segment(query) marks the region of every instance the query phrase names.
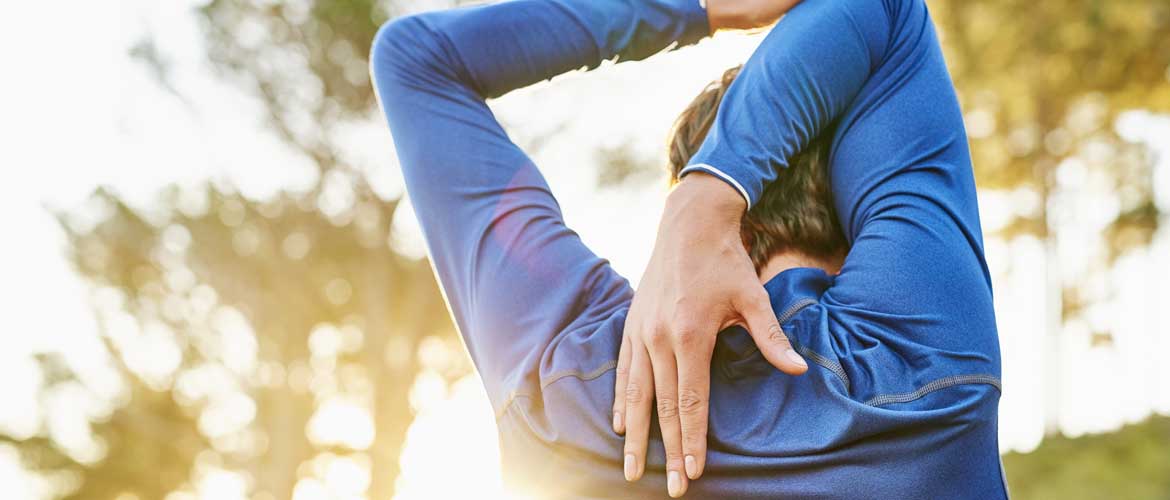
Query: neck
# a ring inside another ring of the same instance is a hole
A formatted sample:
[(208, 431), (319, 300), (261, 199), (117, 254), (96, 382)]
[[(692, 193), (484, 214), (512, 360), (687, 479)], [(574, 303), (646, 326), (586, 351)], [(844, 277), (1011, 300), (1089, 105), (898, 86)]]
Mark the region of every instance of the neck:
[(780, 273), (786, 270), (801, 267), (822, 269), (831, 276), (839, 273), (844, 260), (844, 256), (818, 257), (810, 256), (798, 251), (784, 251), (772, 256), (760, 270), (759, 275), (761, 283), (766, 283)]

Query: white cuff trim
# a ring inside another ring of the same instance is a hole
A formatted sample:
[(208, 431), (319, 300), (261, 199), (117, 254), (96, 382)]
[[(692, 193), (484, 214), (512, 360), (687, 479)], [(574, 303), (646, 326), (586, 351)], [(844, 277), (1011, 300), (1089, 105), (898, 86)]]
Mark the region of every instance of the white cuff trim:
[(708, 164), (695, 164), (686, 167), (680, 171), (679, 176), (680, 179), (687, 174), (696, 170), (702, 170), (713, 175), (715, 175), (732, 185), (743, 196), (749, 209), (752, 205), (752, 201), (744, 187), (735, 179), (726, 173)]

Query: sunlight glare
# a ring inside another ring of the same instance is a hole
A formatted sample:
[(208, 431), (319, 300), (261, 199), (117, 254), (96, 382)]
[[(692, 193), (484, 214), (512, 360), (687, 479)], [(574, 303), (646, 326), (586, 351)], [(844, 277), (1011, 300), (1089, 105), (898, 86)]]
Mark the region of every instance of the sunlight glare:
[(318, 444), (332, 444), (344, 446), (356, 450), (365, 450), (373, 443), (375, 432), (374, 423), (368, 409), (356, 402), (342, 396), (334, 396), (323, 401), (308, 423), (307, 433), (311, 441)]
[(395, 500), (407, 500), (441, 498), (518, 499), (504, 489), (500, 474), (499, 451), (494, 417), (485, 392), (475, 374), (464, 377), (451, 385), (447, 398), (429, 401), (419, 409), (419, 413), (408, 431), (401, 458), (402, 472), (398, 479)]

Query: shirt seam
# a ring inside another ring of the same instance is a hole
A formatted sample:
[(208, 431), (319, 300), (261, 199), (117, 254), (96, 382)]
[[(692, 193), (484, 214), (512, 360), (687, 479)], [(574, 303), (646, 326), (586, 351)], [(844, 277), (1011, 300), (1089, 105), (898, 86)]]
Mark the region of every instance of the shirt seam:
[[(930, 382), (911, 392), (884, 394), (878, 395), (864, 402), (868, 406), (878, 407), (893, 404), (908, 403), (922, 398), (929, 394), (943, 389), (965, 385), (989, 385), (1002, 393), (1002, 384), (999, 378), (989, 374), (969, 374), (944, 377)], [(554, 383), (566, 378), (575, 378), (584, 382), (594, 380), (616, 368), (616, 361), (610, 361), (589, 372), (584, 372), (577, 370), (569, 370), (556, 373), (540, 386), (542, 391)], [(812, 359), (839, 377), (848, 392), (849, 382), (840, 365), (801, 345), (793, 345), (801, 354)], [(496, 419), (501, 418), (509, 410), (517, 398), (531, 399), (535, 395), (516, 391), (511, 394), (501, 410), (496, 413)]]
[(931, 393), (944, 389), (964, 385), (989, 385), (1002, 392), (1001, 382), (998, 377), (986, 374), (967, 374), (965, 375), (955, 375), (937, 379), (926, 384), (911, 392), (886, 394), (881, 394), (867, 400), (864, 404), (876, 407), (892, 404), (907, 403), (920, 399)]
[[(575, 378), (584, 382), (590, 381), (599, 378), (606, 373), (616, 368), (617, 361), (613, 360), (605, 363), (593, 370), (588, 372), (584, 372), (580, 370), (566, 370), (552, 374), (546, 381), (542, 382), (540, 387), (541, 391), (545, 390), (551, 385), (556, 382), (566, 378)], [(495, 413), (497, 419), (501, 418), (510, 408), (517, 398), (522, 398), (532, 399), (535, 394), (513, 391), (499, 411)]]
[[(616, 367), (617, 361), (611, 360), (588, 372), (574, 369), (555, 372), (541, 383), (540, 390), (543, 391), (554, 383), (566, 378), (575, 378), (584, 382), (595, 380)], [(849, 386), (848, 380), (839, 364), (834, 363), (830, 360), (793, 341), (793, 347), (807, 357), (833, 371), (844, 383), (847, 391)], [(779, 316), (778, 320), (782, 323), (789, 320), (807, 307), (816, 304), (817, 300), (809, 299), (803, 299), (788, 306)], [(517, 398), (531, 399), (535, 394), (513, 391), (496, 415), (497, 419), (502, 417), (510, 408)], [(835, 368), (827, 365), (835, 365)]]
[[(846, 392), (850, 390), (851, 385), (847, 374), (839, 363), (819, 353), (804, 345), (795, 339), (789, 338), (789, 342), (800, 355), (811, 360), (815, 363), (832, 372), (843, 384)], [(806, 308), (818, 303), (816, 299), (807, 298), (795, 302), (786, 308), (778, 317), (778, 322), (782, 324), (790, 320)], [(758, 347), (753, 343), (743, 356), (751, 355), (758, 351)]]

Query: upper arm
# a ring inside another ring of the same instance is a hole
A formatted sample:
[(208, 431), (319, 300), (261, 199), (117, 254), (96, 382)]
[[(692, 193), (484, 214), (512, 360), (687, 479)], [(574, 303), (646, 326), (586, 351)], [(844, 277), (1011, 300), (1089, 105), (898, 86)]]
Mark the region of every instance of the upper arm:
[(448, 40), (431, 30), (423, 18), (412, 17), (390, 23), (379, 32), (370, 61), (380, 103), (392, 130), (406, 185), (424, 234), (433, 265), (457, 325), (497, 408), (512, 388), (538, 364), (541, 353), (555, 335), (576, 323), (595, 320), (617, 309), (629, 299), (629, 285), (581, 242), (580, 238), (564, 224), (559, 207), (535, 164), (511, 141), (475, 89), (465, 83), (464, 69)]
[[(838, 214), (851, 247), (844, 267), (824, 298), (839, 326), (858, 347), (882, 338), (890, 351), (915, 364), (929, 358), (928, 353), (935, 349), (955, 356), (987, 362), (997, 359), (998, 347), (990, 277), (985, 261), (974, 177), (961, 110), (924, 2), (907, 2), (891, 39), (889, 51), (842, 118), (832, 142), (830, 161), (832, 190)], [(998, 375), (997, 362), (980, 369)]]

